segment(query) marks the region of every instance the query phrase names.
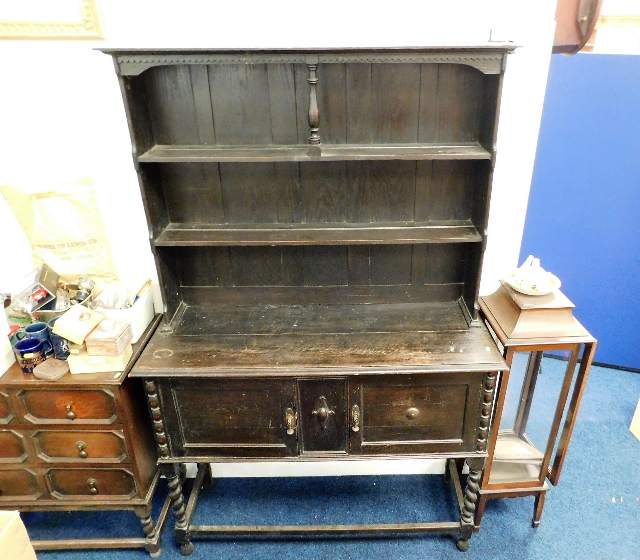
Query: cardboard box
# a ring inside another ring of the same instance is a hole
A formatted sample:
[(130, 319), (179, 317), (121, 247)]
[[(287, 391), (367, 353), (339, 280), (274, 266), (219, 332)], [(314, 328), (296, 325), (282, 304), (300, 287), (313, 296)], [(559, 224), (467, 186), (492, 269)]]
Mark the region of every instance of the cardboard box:
[(57, 319), (52, 330), (56, 334), (76, 344), (83, 344), (86, 337), (103, 319), (103, 315), (80, 304), (76, 304)]
[(36, 560), (36, 555), (27, 533), (24, 525), (17, 511), (0, 511), (0, 551), (3, 559), (20, 560)]
[(85, 339), (86, 350), (89, 355), (117, 356), (123, 353), (127, 345), (131, 344), (132, 340), (132, 333), (130, 325), (125, 322), (116, 321), (109, 319), (104, 319)]

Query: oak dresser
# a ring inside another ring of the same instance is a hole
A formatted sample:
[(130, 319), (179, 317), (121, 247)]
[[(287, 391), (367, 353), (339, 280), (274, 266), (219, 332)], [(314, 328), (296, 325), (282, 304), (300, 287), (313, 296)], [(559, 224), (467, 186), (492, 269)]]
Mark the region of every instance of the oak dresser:
[[(484, 324), (478, 320), (477, 296), (486, 232), (501, 82), (510, 45), (495, 44), (476, 48), (228, 51), (200, 50), (110, 50), (121, 85), (133, 146), (133, 160), (138, 175), (165, 304), (164, 320), (133, 367), (131, 376), (143, 379), (161, 466), (168, 479), (176, 522), (176, 537), (184, 555), (193, 551), (192, 538), (200, 535), (231, 536), (369, 535), (440, 532), (454, 535), (461, 550), (468, 548), (496, 397), (497, 379), (506, 366)], [(219, 526), (193, 524), (199, 491), (211, 480), (210, 462), (277, 460), (293, 461), (391, 459), (400, 457), (445, 458), (457, 505), (454, 519), (439, 522), (354, 525)], [(189, 500), (183, 498), (179, 466), (197, 462), (199, 469)]]

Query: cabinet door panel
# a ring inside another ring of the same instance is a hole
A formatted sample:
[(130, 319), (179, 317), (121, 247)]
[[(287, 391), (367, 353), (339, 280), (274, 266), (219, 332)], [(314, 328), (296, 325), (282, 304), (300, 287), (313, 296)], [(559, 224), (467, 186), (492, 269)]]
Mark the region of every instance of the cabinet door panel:
[(297, 409), (295, 395), (295, 383), (291, 381), (269, 380), (194, 380), (159, 382), (162, 405), (165, 412), (172, 453), (178, 456), (197, 457), (279, 457), (297, 454)]
[(316, 381), (306, 380), (299, 382), (300, 404), (300, 423), (302, 434), (302, 447), (304, 453), (345, 453), (347, 448), (346, 425), (346, 384), (344, 379), (324, 379)]
[(353, 424), (353, 406), (359, 407), (360, 418), (357, 432), (351, 429), (351, 451), (364, 454), (391, 453), (458, 452), (473, 451), (477, 433), (481, 387), (483, 376), (482, 372), (465, 374), (428, 374), (416, 376), (383, 376), (355, 381), (350, 386), (351, 411)]

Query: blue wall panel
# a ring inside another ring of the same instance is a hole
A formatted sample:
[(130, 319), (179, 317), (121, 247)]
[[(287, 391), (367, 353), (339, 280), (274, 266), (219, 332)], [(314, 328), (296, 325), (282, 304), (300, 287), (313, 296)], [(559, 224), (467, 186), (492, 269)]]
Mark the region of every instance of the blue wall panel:
[(543, 266), (558, 275), (563, 280), (563, 290), (577, 306), (576, 315), (601, 343), (596, 356), (597, 361), (640, 369), (640, 56), (578, 54), (574, 56), (553, 55), (551, 64), (521, 255), (521, 262), (529, 253), (541, 257)]

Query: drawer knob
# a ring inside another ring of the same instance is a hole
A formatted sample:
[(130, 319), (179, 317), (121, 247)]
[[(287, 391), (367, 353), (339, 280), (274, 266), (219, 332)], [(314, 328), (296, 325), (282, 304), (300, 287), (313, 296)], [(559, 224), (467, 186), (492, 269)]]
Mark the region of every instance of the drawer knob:
[(406, 411), (405, 413), (407, 418), (411, 420), (415, 419), (419, 414), (419, 409), (415, 407), (409, 407)]
[(330, 409), (325, 396), (320, 396), (316, 402), (315, 408), (312, 412), (312, 415), (317, 417), (321, 427), (324, 431), (329, 416), (335, 415), (335, 411)]
[(351, 409), (351, 430), (354, 432), (359, 432), (361, 419), (360, 408), (358, 404), (354, 404)]
[(287, 407), (285, 411), (285, 421), (286, 431), (287, 435), (294, 435), (296, 431), (297, 427), (297, 414), (291, 407)]
[(99, 492), (97, 486), (97, 482), (95, 478), (91, 478), (87, 479), (87, 484), (89, 491), (90, 495), (97, 495)]
[(66, 417), (70, 420), (74, 420), (76, 417), (76, 415), (74, 411), (73, 412), (72, 404), (68, 404), (65, 406), (66, 410)]
[(82, 441), (79, 441), (75, 443), (78, 450), (78, 454), (80, 458), (85, 459), (88, 457), (88, 453), (86, 450), (86, 443)]

